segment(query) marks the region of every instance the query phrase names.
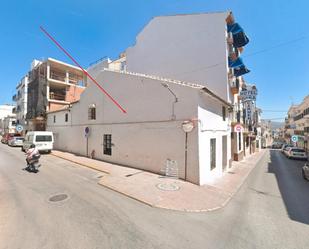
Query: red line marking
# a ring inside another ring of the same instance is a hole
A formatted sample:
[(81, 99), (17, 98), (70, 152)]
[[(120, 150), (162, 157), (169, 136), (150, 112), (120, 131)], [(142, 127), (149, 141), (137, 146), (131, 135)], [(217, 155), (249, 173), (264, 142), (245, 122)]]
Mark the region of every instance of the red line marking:
[(120, 109), (123, 113), (127, 113), (125, 109), (108, 93), (86, 70), (84, 70), (78, 62), (62, 47), (42, 26), (40, 26), (40, 28), (55, 44), (71, 59), (74, 63), (76, 65), (82, 70), (84, 74), (90, 78), (105, 95)]

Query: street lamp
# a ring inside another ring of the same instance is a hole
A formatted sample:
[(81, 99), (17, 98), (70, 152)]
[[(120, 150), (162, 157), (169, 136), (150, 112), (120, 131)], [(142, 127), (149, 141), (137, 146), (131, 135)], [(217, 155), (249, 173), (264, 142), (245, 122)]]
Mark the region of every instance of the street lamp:
[(193, 121), (189, 120), (185, 121), (183, 121), (182, 126), (182, 128), (185, 133), (185, 181), (187, 178), (187, 156), (188, 140), (188, 133), (189, 133), (194, 129), (194, 125)]

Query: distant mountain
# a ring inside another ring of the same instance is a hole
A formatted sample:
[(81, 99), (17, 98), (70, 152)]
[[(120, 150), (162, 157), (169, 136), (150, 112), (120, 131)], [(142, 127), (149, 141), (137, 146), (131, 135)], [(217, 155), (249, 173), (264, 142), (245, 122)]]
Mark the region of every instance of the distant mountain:
[(265, 119), (261, 120), (264, 122), (272, 121), (271, 122), (271, 126), (272, 130), (277, 130), (275, 129), (282, 128), (284, 126), (284, 122), (273, 121)]

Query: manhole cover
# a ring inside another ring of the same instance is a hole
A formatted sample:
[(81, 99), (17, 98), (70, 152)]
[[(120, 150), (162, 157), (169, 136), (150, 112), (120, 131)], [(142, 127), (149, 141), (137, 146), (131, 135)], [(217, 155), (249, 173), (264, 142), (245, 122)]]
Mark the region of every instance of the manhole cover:
[(68, 195), (66, 194), (57, 194), (59, 195), (55, 195), (49, 198), (49, 201), (54, 202), (59, 202), (64, 200), (68, 198)]
[(180, 189), (180, 187), (172, 183), (161, 183), (156, 185), (158, 189), (166, 191), (176, 191)]

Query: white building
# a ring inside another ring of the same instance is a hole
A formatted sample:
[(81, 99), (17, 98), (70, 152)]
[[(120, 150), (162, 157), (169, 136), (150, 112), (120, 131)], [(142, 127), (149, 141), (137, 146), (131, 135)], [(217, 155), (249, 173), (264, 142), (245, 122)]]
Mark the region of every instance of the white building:
[[(232, 101), (233, 95), (230, 89), (230, 83), (228, 75), (229, 69), (229, 57), (237, 58), (242, 48), (238, 43), (236, 47), (231, 45), (234, 37), (234, 46), (237, 38), (238, 37), (232, 35), (234, 25), (239, 25), (235, 22), (231, 12), (217, 12), (215, 13), (208, 13), (166, 16), (160, 16), (153, 18), (139, 34), (136, 39), (136, 44), (126, 50), (126, 70), (131, 71), (149, 74), (191, 82), (198, 82), (202, 85), (206, 86), (216, 94), (227, 101)], [(246, 45), (246, 43), (240, 45)]]
[(5, 125), (4, 122), (4, 118), (10, 115), (13, 115), (13, 111), (14, 107), (13, 105), (0, 105), (0, 132), (4, 132)]
[(27, 104), (28, 82), (28, 75), (24, 76), (18, 84), (16, 88), (16, 95), (13, 96), (13, 99), (16, 103), (16, 120), (17, 124), (19, 124), (23, 126), (24, 130), (28, 129), (27, 128), (26, 116), (27, 112)]
[(285, 137), (286, 141), (291, 142), (291, 136), (295, 135), (298, 137), (298, 141), (296, 145), (308, 151), (309, 151), (308, 140), (309, 142), (309, 95), (307, 95), (300, 104), (291, 106), (288, 111), (288, 116), (285, 121)]
[[(127, 114), (123, 114), (111, 101), (102, 94), (94, 84), (90, 84), (86, 89), (78, 102), (60, 111), (48, 112), (47, 129), (53, 132), (55, 136), (55, 148), (83, 155), (91, 156), (102, 160), (145, 170), (161, 174), (168, 160), (176, 160), (178, 167), (179, 177), (193, 183), (202, 185), (221, 175), (231, 162), (230, 134), (231, 130), (228, 115), (228, 108), (230, 104), (214, 94), (202, 85), (182, 82), (154, 76), (105, 70), (98, 74), (96, 80), (102, 82), (102, 86), (126, 109)], [(185, 133), (182, 126), (184, 122), (194, 123), (194, 127), (191, 132)], [(89, 129), (89, 137), (85, 136), (85, 128)]]
[(16, 119), (15, 114), (10, 114), (12, 115), (9, 115), (4, 118), (3, 119), (2, 123), (3, 127), (3, 131), (4, 133), (15, 134), (16, 132)]
[[(241, 76), (249, 71), (242, 62), (239, 56), (248, 40), (240, 26), (235, 22), (231, 12), (156, 17), (145, 27), (137, 37), (136, 44), (128, 49), (115, 61), (106, 60), (90, 67), (88, 71), (128, 112), (124, 114), (100, 92), (96, 86), (91, 82), (77, 103), (48, 113), (47, 128), (55, 133), (55, 148), (97, 158), (102, 160), (160, 173), (169, 159), (177, 162), (180, 178), (202, 185), (221, 175), (228, 168), (233, 158), (241, 160), (240, 154), (244, 151), (243, 129), (234, 131), (234, 126), (241, 123), (240, 108), (237, 113), (232, 111), (239, 105), (239, 96)], [(195, 125), (191, 132), (184, 132), (183, 124)], [(234, 152), (231, 146), (231, 133), (236, 145)], [(85, 129), (90, 133), (85, 138)]]

